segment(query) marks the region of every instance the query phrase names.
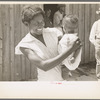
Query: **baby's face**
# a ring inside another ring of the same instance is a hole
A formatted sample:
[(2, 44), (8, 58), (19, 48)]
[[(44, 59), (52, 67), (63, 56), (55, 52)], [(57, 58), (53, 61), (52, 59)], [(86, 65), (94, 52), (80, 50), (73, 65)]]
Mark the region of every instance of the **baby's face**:
[(73, 33), (74, 34), (75, 29), (71, 27), (67, 24), (64, 24), (63, 26), (63, 30), (66, 34), (67, 33), (71, 32), (71, 35)]

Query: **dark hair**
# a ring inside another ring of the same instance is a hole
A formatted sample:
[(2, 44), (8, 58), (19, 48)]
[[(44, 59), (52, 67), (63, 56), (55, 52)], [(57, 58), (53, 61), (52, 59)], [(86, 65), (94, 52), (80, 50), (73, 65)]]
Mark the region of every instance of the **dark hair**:
[(41, 8), (37, 7), (33, 7), (35, 6), (33, 5), (29, 6), (25, 6), (22, 11), (22, 22), (26, 25), (28, 25), (24, 22), (30, 23), (30, 22), (36, 15), (41, 14), (42, 14), (44, 18), (44, 13)]

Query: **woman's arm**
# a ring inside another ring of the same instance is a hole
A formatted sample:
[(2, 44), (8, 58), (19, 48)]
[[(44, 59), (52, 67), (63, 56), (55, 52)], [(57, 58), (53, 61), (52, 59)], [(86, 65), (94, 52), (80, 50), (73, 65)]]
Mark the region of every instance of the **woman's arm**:
[(80, 46), (80, 43), (76, 43), (76, 40), (75, 42), (74, 40), (75, 43), (73, 43), (73, 46), (68, 49), (70, 50), (68, 50), (63, 53), (62, 53), (55, 57), (50, 59), (44, 60), (40, 58), (36, 53), (35, 55), (35, 52), (30, 49), (24, 48), (22, 47), (20, 48), (23, 54), (30, 60), (31, 64), (35, 65), (39, 68), (45, 71), (47, 71), (53, 68), (58, 65), (67, 57), (74, 51), (78, 48), (80, 48), (81, 44)]

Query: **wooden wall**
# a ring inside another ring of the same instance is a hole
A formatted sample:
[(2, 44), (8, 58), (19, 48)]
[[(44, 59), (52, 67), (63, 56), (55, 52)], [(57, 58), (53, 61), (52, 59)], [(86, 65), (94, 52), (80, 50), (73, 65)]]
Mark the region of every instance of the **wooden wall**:
[[(21, 13), (22, 7), (25, 5), (18, 5), (20, 4), (12, 5), (5, 5), (1, 4), (0, 7), (0, 80), (3, 81), (14, 81), (27, 80), (32, 79), (36, 77), (36, 72), (30, 64), (28, 60), (23, 56), (19, 56), (14, 54), (15, 50), (14, 50), (16, 45), (17, 45), (20, 40), (27, 34), (28, 30), (22, 23), (21, 20)], [(95, 12), (99, 7), (99, 5), (97, 4), (69, 4), (71, 5), (66, 5), (66, 13), (72, 13), (78, 15), (79, 19), (79, 26), (78, 30), (79, 36), (83, 43), (82, 64), (83, 63), (87, 63), (95, 60), (94, 53), (94, 47), (90, 44), (89, 39), (90, 30), (92, 25), (94, 21), (98, 19), (98, 17)], [(42, 7), (44, 7), (41, 5), (37, 5)]]

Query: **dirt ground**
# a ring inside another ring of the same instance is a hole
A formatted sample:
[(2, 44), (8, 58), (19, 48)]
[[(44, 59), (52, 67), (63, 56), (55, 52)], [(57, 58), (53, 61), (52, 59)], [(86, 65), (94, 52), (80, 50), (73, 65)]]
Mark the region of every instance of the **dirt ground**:
[(62, 70), (63, 72), (63, 74), (62, 74), (64, 79), (68, 81), (97, 81), (96, 74), (96, 63), (95, 62), (91, 62), (91, 63), (80, 65), (79, 68), (73, 71), (72, 70), (70, 75), (69, 72), (65, 66)]

